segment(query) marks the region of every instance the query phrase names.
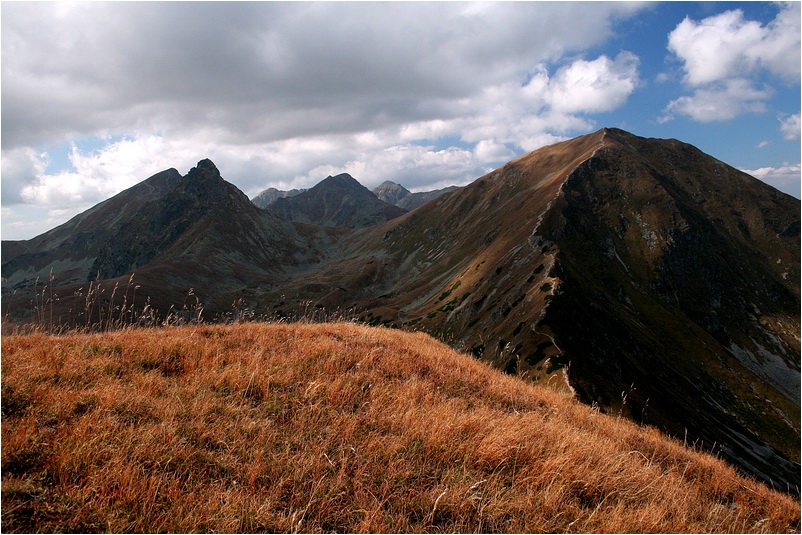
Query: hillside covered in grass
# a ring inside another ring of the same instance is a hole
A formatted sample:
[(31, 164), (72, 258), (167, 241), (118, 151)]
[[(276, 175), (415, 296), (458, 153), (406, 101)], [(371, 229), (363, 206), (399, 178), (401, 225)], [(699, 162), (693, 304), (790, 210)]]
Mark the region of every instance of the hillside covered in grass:
[(130, 330), (104, 334), (16, 335), (2, 337), (2, 527), (5, 532), (79, 531), (146, 532), (256, 532), (260, 531), (425, 532), (799, 532), (800, 503), (740, 475), (725, 463), (621, 418), (607, 416), (555, 390), (507, 376), (426, 336), (345, 323), (337, 324), (250, 324)]

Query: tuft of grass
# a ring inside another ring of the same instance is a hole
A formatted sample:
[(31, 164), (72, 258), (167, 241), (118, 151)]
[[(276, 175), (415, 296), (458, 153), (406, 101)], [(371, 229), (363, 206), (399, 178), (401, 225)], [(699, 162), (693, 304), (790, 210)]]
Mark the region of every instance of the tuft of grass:
[(5, 532), (90, 531), (135, 532), (312, 532), (799, 532), (800, 503), (742, 476), (721, 461), (647, 428), (602, 414), (555, 391), (505, 375), (426, 336), (352, 324), (244, 324), (203, 325), (54, 336), (41, 333), (4, 336), (2, 348), (2, 524)]

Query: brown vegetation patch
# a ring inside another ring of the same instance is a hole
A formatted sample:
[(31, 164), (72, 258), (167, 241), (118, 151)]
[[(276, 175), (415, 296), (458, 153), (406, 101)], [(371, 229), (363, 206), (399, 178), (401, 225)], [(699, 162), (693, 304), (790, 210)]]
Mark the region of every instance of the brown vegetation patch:
[(502, 374), (423, 335), (345, 324), (299, 325), (242, 324), (125, 331), (92, 335), (21, 335), (4, 337), (2, 349), (2, 522), (4, 531), (222, 532), (297, 531), (374, 532), (773, 532), (800, 531), (799, 503), (741, 476), (718, 459), (688, 449), (653, 430), (601, 414), (559, 393)]

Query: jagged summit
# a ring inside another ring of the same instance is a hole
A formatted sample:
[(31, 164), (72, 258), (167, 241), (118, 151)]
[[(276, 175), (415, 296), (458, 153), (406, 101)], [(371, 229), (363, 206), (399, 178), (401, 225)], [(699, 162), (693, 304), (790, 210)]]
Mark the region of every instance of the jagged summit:
[(193, 167), (189, 171), (185, 176), (188, 180), (198, 181), (203, 180), (213, 180), (218, 181), (223, 180), (220, 172), (214, 163), (209, 159), (202, 159)]
[(215, 165), (210, 159), (206, 158), (199, 161), (196, 166), (188, 173), (192, 174), (193, 170), (198, 170), (211, 172), (219, 175), (219, 171)]
[(202, 184), (210, 185), (214, 183), (214, 187), (220, 187), (225, 182), (220, 172), (213, 162), (209, 159), (203, 159), (198, 162), (194, 168), (193, 166), (184, 177), (184, 181), (196, 183), (196, 187)]
[(184, 176), (179, 183), (174, 196), (174, 202), (192, 206), (197, 205), (198, 209), (211, 209), (235, 211), (250, 210), (252, 204), (245, 194), (235, 186), (224, 179), (215, 164), (209, 159), (202, 159)]
[(137, 217), (128, 221), (119, 228), (117, 239), (112, 240), (101, 248), (90, 269), (88, 279), (117, 277), (136, 270), (166, 253), (190, 231), (208, 226), (218, 221), (223, 222), (234, 212), (246, 217), (255, 209), (245, 194), (236, 187), (223, 179), (218, 169), (210, 159), (203, 159), (179, 180), (171, 192), (142, 206)]

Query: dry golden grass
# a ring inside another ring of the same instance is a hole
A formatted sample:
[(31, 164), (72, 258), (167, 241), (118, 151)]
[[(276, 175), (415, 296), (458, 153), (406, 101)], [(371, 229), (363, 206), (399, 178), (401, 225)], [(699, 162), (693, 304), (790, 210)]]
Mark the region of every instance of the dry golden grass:
[(2, 338), (2, 527), (4, 531), (221, 532), (300, 531), (381, 532), (800, 532), (800, 506), (795, 500), (742, 477), (719, 460), (687, 449), (653, 430), (598, 413), (554, 391), (506, 376), (425, 336), (343, 323), (310, 325), (251, 324), (130, 330), (95, 335), (17, 335)]

